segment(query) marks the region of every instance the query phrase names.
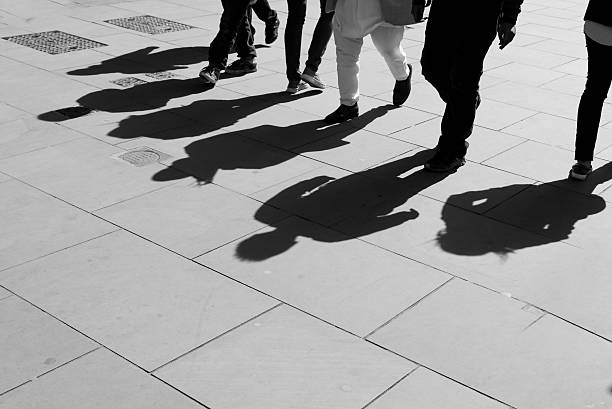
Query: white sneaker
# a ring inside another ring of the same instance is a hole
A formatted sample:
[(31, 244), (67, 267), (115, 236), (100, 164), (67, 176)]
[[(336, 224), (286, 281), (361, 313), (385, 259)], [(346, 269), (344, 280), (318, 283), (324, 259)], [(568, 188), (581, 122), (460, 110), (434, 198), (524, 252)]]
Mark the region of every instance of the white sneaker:
[(308, 74), (304, 73), (301, 76), (302, 79), (311, 86), (315, 88), (321, 89), (325, 89), (326, 88), (325, 84), (324, 84), (316, 73), (312, 74)]

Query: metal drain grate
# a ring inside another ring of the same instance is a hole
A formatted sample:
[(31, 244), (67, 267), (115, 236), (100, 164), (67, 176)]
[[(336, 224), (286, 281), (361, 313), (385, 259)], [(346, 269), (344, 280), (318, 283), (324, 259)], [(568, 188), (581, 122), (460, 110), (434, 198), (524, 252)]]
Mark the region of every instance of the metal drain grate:
[(146, 76), (157, 80), (161, 80), (173, 78), (176, 76), (170, 72), (165, 72), (164, 72), (145, 73)]
[(84, 38), (60, 31), (55, 30), (46, 32), (37, 33), (5, 37), (3, 39), (53, 55), (105, 46), (106, 44)]
[(135, 77), (125, 77), (119, 79), (110, 81), (110, 82), (125, 88), (127, 88), (131, 87), (148, 83), (148, 82)]
[(169, 155), (151, 148), (145, 147), (141, 147), (136, 149), (123, 153), (117, 156), (117, 158), (125, 161), (137, 167), (140, 167), (159, 162), (171, 158), (171, 156)]
[(180, 31), (195, 28), (195, 27), (188, 25), (148, 15), (140, 16), (116, 19), (105, 20), (105, 22), (128, 29), (150, 34), (157, 34)]

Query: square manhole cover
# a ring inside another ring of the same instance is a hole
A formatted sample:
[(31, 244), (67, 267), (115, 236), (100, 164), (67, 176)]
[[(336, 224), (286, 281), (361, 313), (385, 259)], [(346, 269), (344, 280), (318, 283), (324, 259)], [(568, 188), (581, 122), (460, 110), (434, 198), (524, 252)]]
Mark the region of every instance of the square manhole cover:
[(121, 27), (149, 34), (158, 34), (179, 31), (191, 29), (196, 27), (148, 15), (144, 15), (142, 16), (135, 16), (133, 17), (105, 20), (105, 22)]
[(145, 166), (153, 163), (157, 163), (168, 159), (172, 156), (148, 147), (141, 147), (113, 156), (127, 162), (137, 167)]
[(135, 77), (125, 77), (120, 79), (109, 81), (112, 83), (120, 86), (124, 88), (127, 88), (139, 85), (145, 84), (148, 82)]
[(59, 30), (5, 37), (3, 39), (50, 54), (58, 54), (105, 46), (108, 44), (102, 43), (74, 35), (60, 31)]

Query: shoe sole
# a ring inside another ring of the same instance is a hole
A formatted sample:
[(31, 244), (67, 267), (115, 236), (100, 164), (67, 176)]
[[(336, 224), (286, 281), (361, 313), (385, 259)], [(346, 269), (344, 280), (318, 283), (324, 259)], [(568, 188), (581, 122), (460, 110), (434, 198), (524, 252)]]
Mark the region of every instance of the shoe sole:
[(206, 83), (209, 84), (216, 84), (217, 80), (210, 77), (211, 76), (205, 75), (200, 74), (199, 77), (201, 79)]
[(226, 69), (225, 72), (226, 73), (230, 75), (242, 75), (244, 74), (257, 72), (257, 68), (252, 68), (254, 69), (242, 70), (236, 70)]
[(301, 83), (297, 88), (287, 87), (286, 92), (290, 94), (294, 94), (300, 91), (304, 90), (308, 88), (308, 85), (306, 84)]
[(351, 115), (340, 120), (327, 120), (326, 117), (323, 121), (327, 124), (336, 124), (346, 122), (350, 120), (358, 117), (360, 115), (357, 113), (355, 114), (351, 114)]
[(584, 174), (575, 173), (574, 171), (570, 171), (570, 178), (581, 181), (587, 180), (588, 174), (584, 175)]
[(447, 168), (432, 168), (430, 164), (429, 163), (425, 163), (424, 168), (425, 170), (436, 173), (445, 173), (455, 171), (460, 167), (465, 165), (466, 161), (464, 157), (456, 163), (451, 166)]
[(324, 89), (327, 87), (321, 82), (316, 80), (312, 77), (306, 75), (302, 75), (301, 77), (304, 82), (305, 82), (314, 88), (320, 89)]

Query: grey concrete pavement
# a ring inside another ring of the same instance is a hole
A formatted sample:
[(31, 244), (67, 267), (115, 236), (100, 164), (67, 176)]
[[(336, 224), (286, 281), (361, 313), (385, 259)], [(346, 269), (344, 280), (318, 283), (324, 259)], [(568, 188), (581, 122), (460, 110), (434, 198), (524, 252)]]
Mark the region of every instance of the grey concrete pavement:
[[(390, 108), (393, 79), (369, 39), (365, 41), (361, 62), (361, 117), (345, 124), (326, 126), (321, 119), (339, 104), (333, 39), (319, 71), (328, 89), (288, 95), (285, 90), (283, 35), (287, 6), (284, 0), (270, 1), (282, 20), (279, 40), (263, 46), (263, 24), (255, 18), (258, 72), (236, 77), (225, 76), (212, 90), (198, 80), (222, 10), (219, 0), (22, 0), (0, 3), (0, 349), (0, 409), (106, 408), (317, 409), (578, 409), (612, 408), (612, 253), (609, 242), (612, 235), (612, 105), (606, 101), (596, 151), (596, 170), (584, 184), (566, 180), (572, 162), (576, 112), (587, 69), (581, 19), (587, 0), (525, 0), (515, 42), (502, 51), (493, 46), (486, 60), (480, 107), (466, 165), (451, 175), (432, 175), (421, 170), (437, 141), (443, 104), (419, 72), (424, 23), (407, 29), (403, 47), (415, 69), (412, 94), (402, 108)], [(302, 49), (305, 53), (319, 12), (318, 2), (309, 2)]]

